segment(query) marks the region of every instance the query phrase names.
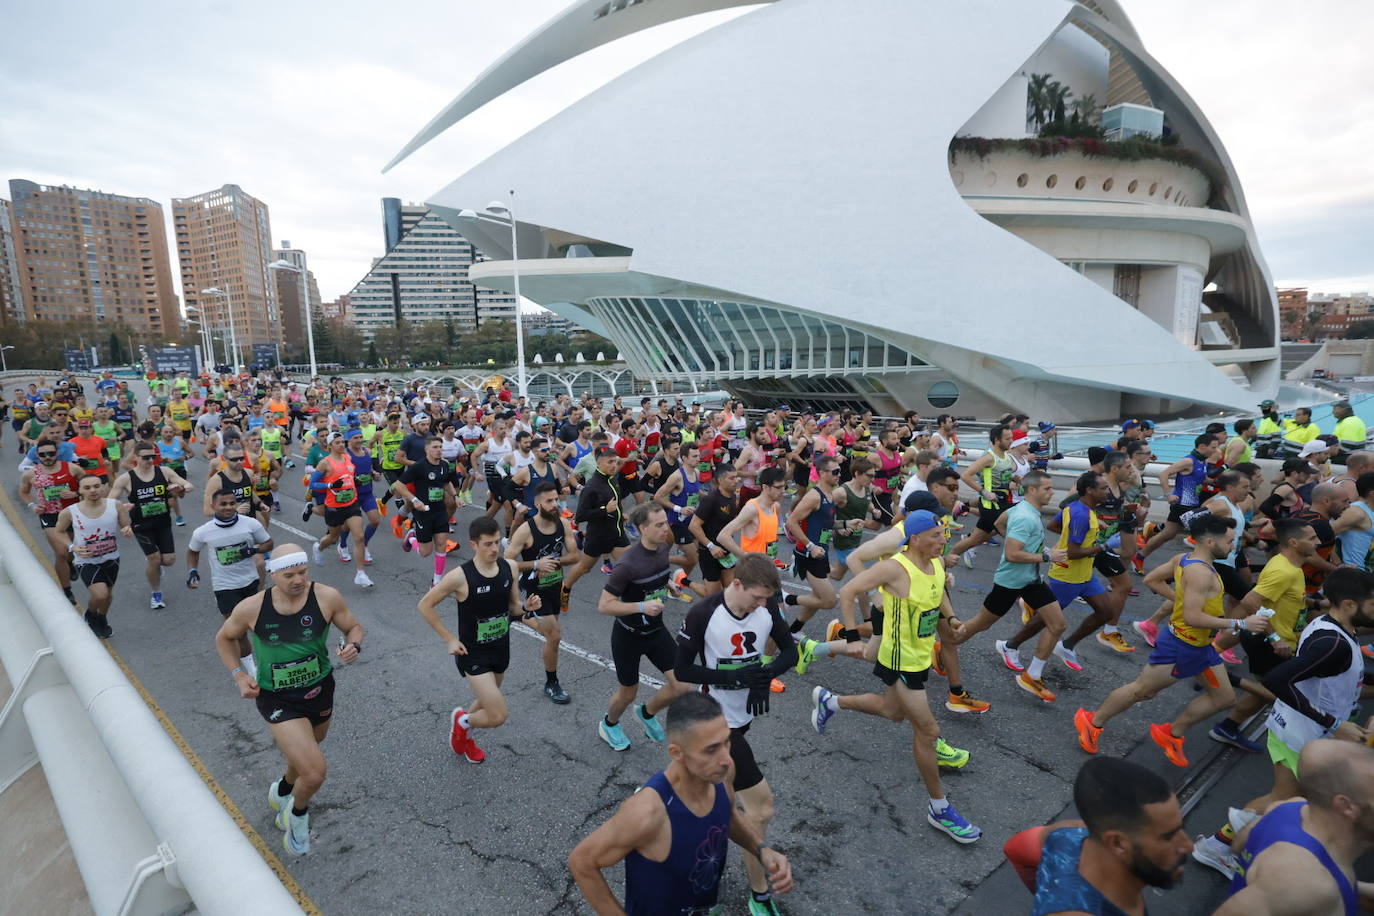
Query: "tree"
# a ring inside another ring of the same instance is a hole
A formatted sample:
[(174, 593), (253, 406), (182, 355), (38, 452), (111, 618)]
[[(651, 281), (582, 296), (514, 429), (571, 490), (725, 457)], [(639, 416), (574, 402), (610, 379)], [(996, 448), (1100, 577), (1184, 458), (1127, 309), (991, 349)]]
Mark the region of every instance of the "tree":
[(1090, 93), (1075, 100), (1072, 105), (1074, 115), (1079, 118), (1081, 122), (1088, 125), (1098, 124), (1101, 114), (1101, 108), (1094, 95)]
[(1349, 340), (1374, 338), (1374, 320), (1365, 320), (1352, 323), (1346, 330), (1344, 337)]
[[(363, 336), (356, 326), (345, 321), (330, 322), (337, 361), (346, 366), (352, 367), (357, 365), (363, 360), (365, 350)], [(375, 347), (368, 350), (368, 360), (375, 362), (376, 354)]]
[(373, 345), (383, 361), (389, 365), (398, 365), (407, 361), (413, 338), (413, 325), (401, 319), (394, 327), (384, 327), (377, 330), (374, 336)]
[(1049, 118), (1048, 90), (1051, 85), (1057, 85), (1049, 73), (1033, 74), (1029, 77), (1027, 96), (1027, 121), (1034, 124), (1038, 128), (1044, 125)]
[(375, 367), (379, 365), (380, 361), (375, 341), (368, 343), (366, 362), (367, 367)]

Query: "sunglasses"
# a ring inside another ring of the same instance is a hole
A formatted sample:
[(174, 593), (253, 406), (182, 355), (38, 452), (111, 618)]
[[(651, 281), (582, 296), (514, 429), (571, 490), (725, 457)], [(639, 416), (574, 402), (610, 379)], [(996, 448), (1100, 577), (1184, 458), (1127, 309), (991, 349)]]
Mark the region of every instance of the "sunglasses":
[(226, 456), (225, 460), (229, 462), (240, 462), (244, 461), (243, 456)]
[(41, 451), (36, 453), (39, 458), (45, 458), (56, 457), (58, 451)]
[(155, 455), (151, 453), (144, 453), (138, 455), (139, 460), (154, 460)]

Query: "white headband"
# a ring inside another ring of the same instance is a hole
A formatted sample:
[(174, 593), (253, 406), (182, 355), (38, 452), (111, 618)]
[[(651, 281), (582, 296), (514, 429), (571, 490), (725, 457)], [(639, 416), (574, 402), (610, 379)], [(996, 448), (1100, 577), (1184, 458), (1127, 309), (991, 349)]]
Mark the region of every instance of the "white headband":
[(297, 566), (308, 565), (308, 557), (304, 551), (299, 551), (269, 558), (266, 562), (266, 568), (269, 573), (273, 573)]

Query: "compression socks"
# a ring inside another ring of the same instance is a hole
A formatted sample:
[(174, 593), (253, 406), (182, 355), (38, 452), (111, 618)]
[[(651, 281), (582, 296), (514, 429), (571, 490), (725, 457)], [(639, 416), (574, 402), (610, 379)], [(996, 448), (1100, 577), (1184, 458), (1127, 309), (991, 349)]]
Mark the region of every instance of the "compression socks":
[(441, 577), (445, 574), (447, 554), (441, 551), (436, 550), (433, 556), (434, 562), (434, 572), (436, 576)]
[(410, 544), (412, 550), (418, 550), (418, 542), (413, 531), (406, 535), (405, 541)]
[(377, 525), (368, 524), (365, 528), (364, 533), (364, 544), (365, 546), (369, 544), (371, 539), (378, 529)]

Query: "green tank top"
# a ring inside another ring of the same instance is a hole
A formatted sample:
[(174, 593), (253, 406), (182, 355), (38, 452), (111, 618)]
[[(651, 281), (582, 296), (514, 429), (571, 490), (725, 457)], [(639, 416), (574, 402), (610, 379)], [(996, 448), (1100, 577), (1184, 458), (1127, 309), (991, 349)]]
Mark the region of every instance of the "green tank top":
[[(994, 493), (998, 498), (999, 503), (1006, 504), (1010, 502), (1011, 491), (1014, 481), (1014, 473), (1015, 465), (1009, 453), (1005, 453), (999, 457), (993, 452), (994, 461), (992, 465), (982, 470), (982, 480), (984, 489)], [(997, 504), (982, 498), (981, 504), (988, 508), (996, 508)]]
[(283, 459), (283, 432), (281, 428), (272, 426), (264, 426), (261, 431), (261, 435), (264, 449), (272, 458), (279, 460)]
[(107, 445), (107, 454), (112, 461), (118, 462), (122, 457), (120, 428), (118, 424), (112, 421), (101, 422), (97, 421), (92, 423), (92, 432), (97, 436), (105, 440)]
[(879, 663), (894, 671), (917, 672), (930, 668), (944, 594), (945, 570), (942, 561), (933, 560), (931, 573), (922, 572), (901, 552), (893, 557), (905, 570), (909, 578), (908, 598), (898, 598), (885, 589), (879, 589), (883, 599), (883, 633), (877, 657)]
[(281, 614), (274, 608), (272, 587), (263, 592), (261, 611), (251, 633), (253, 652), (258, 671), (258, 685), (265, 690), (294, 690), (308, 687), (324, 679), (332, 671), (327, 642), (330, 624), (323, 616), (312, 583), (302, 610), (293, 614)]
[(378, 427), (374, 424), (366, 425), (359, 426), (364, 443), (370, 448), (375, 438)]
[(1228, 443), (1228, 450), (1231, 443), (1240, 440), (1244, 442), (1244, 447), (1237, 463), (1250, 462), (1254, 459), (1254, 450), (1248, 441), (1243, 440), (1238, 436), (1231, 439)]
[(403, 466), (396, 457), (401, 444), (405, 438), (405, 433), (400, 430), (393, 432), (384, 429), (381, 436), (381, 467), (386, 470), (400, 470)]
[[(840, 527), (839, 523), (857, 520), (863, 521), (869, 517), (871, 500), (870, 495), (858, 496), (846, 484), (842, 486), (847, 495), (846, 504), (835, 509), (836, 528)], [(851, 533), (837, 533), (834, 539), (834, 545), (837, 550), (851, 550), (858, 546), (862, 539), (862, 528)]]

